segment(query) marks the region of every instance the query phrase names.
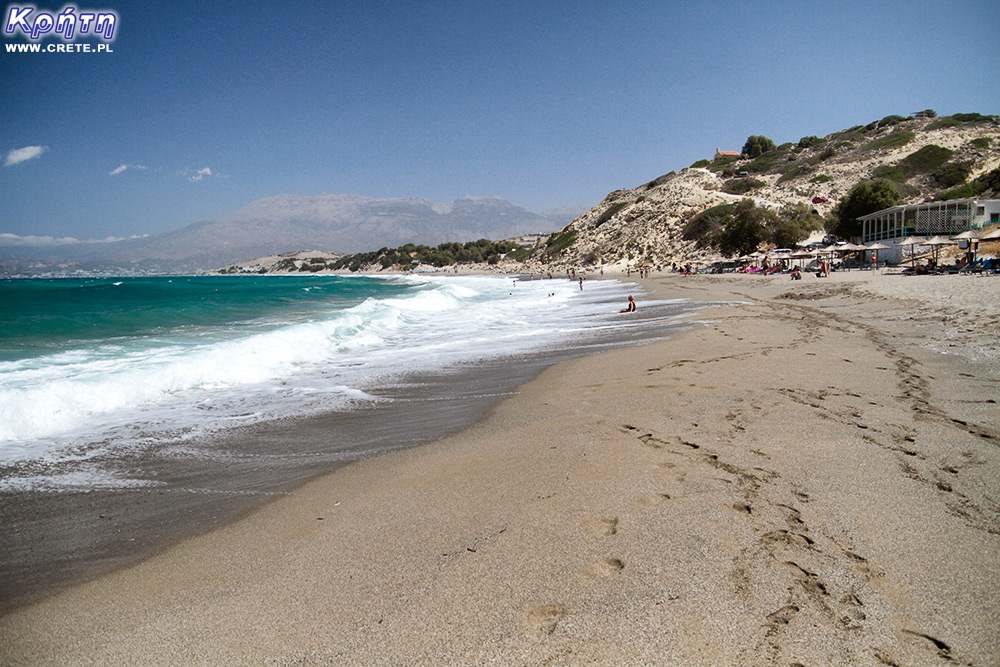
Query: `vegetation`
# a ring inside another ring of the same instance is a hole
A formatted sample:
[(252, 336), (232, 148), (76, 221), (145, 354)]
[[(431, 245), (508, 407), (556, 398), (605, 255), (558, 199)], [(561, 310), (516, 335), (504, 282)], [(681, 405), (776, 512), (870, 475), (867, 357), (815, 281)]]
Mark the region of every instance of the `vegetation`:
[(682, 238), (689, 241), (695, 241), (697, 248), (703, 248), (714, 244), (715, 238), (724, 226), (728, 223), (732, 216), (732, 204), (721, 204), (705, 210), (696, 215), (687, 223), (682, 231)]
[(601, 226), (628, 205), (628, 202), (623, 202), (614, 203), (600, 215), (593, 225), (596, 227)]
[(856, 218), (870, 213), (899, 204), (902, 200), (900, 194), (891, 182), (885, 179), (879, 179), (874, 181), (865, 181), (858, 184), (850, 191), (849, 195), (834, 208), (833, 217), (827, 229), (838, 236), (845, 238), (861, 235), (861, 224)]
[(546, 242), (546, 255), (551, 256), (557, 255), (570, 246), (576, 241), (577, 235), (577, 230), (568, 227), (560, 232), (553, 233)]
[(971, 168), (967, 164), (963, 163), (952, 162), (942, 166), (933, 173), (931, 179), (933, 184), (941, 188), (952, 188), (965, 182), (971, 172)]
[(972, 146), (982, 149), (987, 149), (989, 146), (991, 141), (989, 137), (979, 137), (974, 139), (970, 142)]
[(785, 248), (791, 247), (805, 239), (813, 232), (823, 228), (823, 219), (817, 213), (804, 203), (783, 207), (779, 212), (770, 229), (770, 240), (776, 247)]
[(753, 252), (763, 243), (772, 243), (779, 246), (788, 247), (806, 238), (811, 232), (822, 228), (822, 219), (804, 204), (786, 207), (777, 212), (758, 206), (750, 199), (744, 199), (736, 205), (724, 204), (709, 208), (693, 217), (684, 228), (682, 235), (685, 240), (694, 241), (699, 248), (711, 246), (728, 255), (744, 255)]
[(764, 136), (758, 135), (751, 135), (747, 140), (743, 147), (742, 151), (748, 158), (753, 159), (757, 158), (767, 152), (775, 150), (776, 146), (772, 140)]
[[(672, 171), (668, 173), (661, 176), (646, 184), (646, 189), (651, 189), (659, 186), (666, 182), (675, 172)], [(708, 164), (708, 161), (703, 161), (707, 164)]]
[(970, 183), (967, 183), (959, 187), (940, 194), (936, 199), (943, 200), (974, 197), (978, 197), (988, 192), (1000, 194), (1000, 168), (997, 168), (977, 178)]
[(764, 186), (764, 182), (751, 177), (731, 179), (723, 184), (723, 191), (732, 194), (742, 195), (754, 189)]
[(863, 150), (875, 150), (887, 148), (892, 148), (905, 145), (915, 138), (915, 134), (912, 130), (896, 129), (885, 136), (874, 140), (864, 145)]
[[(875, 177), (888, 179), (901, 184), (916, 175), (940, 170), (954, 154), (952, 150), (931, 144), (924, 147), (900, 160), (896, 165), (882, 165), (875, 170)], [(967, 173), (956, 182), (951, 183), (951, 186), (964, 181)], [(958, 173), (954, 168), (947, 172), (952, 175)], [(942, 187), (950, 187), (946, 185)]]
[(732, 256), (749, 254), (755, 251), (767, 238), (769, 225), (773, 223), (775, 215), (772, 211), (755, 205), (754, 201), (749, 199), (743, 199), (734, 209), (731, 217), (717, 235), (715, 243), (721, 253)]
[(832, 180), (830, 176), (826, 174), (821, 174), (809, 179), (810, 183), (818, 184), (828, 182)]
[(330, 264), (306, 263), (299, 271), (317, 271), (323, 268), (357, 271), (374, 264), (380, 265), (384, 269), (395, 268), (408, 268), (416, 264), (428, 264), (437, 267), (466, 263), (497, 263), (503, 255), (510, 255), (517, 260), (527, 257), (528, 249), (513, 241), (492, 241), (485, 239), (465, 243), (449, 242), (433, 247), (409, 243), (394, 249), (382, 248), (377, 251), (347, 255)]
[(803, 149), (812, 147), (820, 145), (825, 142), (824, 140), (812, 135), (810, 136), (802, 137), (797, 144), (798, 148)]
[(711, 164), (711, 160), (703, 159), (695, 162), (689, 167), (694, 168), (703, 168), (707, 167)]

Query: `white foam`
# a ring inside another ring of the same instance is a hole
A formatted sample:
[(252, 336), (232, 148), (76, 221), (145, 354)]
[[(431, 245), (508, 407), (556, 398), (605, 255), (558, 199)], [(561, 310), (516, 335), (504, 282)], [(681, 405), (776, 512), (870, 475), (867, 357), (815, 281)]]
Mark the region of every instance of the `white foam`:
[(576, 283), (563, 280), (522, 281), (515, 284), (507, 277), (391, 277), (419, 288), (408, 296), (382, 299), (370, 298), (350, 308), (315, 312), (295, 323), (281, 324), (255, 322), (228, 328), (180, 330), (151, 339), (122, 340), (45, 357), (0, 364), (0, 462), (35, 457), (82, 436), (94, 437), (128, 428), (143, 430), (213, 428), (311, 411), (345, 408), (355, 402), (377, 400), (373, 390), (388, 378), (405, 372), (441, 367), (493, 355), (516, 354), (570, 337), (589, 327), (603, 326), (611, 298), (616, 305), (629, 286), (611, 281), (588, 283), (582, 292)]

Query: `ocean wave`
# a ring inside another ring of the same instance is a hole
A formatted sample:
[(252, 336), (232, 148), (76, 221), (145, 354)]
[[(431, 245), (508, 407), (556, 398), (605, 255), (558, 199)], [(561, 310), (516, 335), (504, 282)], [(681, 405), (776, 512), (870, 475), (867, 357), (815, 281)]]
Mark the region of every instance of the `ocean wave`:
[(0, 363), (0, 461), (36, 456), (76, 437), (107, 437), (108, 432), (135, 424), (154, 429), (226, 428), (236, 416), (241, 423), (321, 410), (349, 409), (352, 405), (379, 399), (374, 392), (386, 378), (413, 371), (440, 368), (489, 356), (519, 353), (601, 325), (611, 303), (621, 301), (628, 287), (612, 281), (588, 283), (586, 291), (568, 281), (519, 281), (501, 277), (445, 277), (423, 276), (388, 279), (409, 289), (380, 295), (377, 281), (367, 279), (368, 298), (338, 299), (336, 287), (343, 283), (357, 292), (359, 283), (348, 280), (323, 286), (329, 301), (310, 302), (290, 313), (285, 303), (271, 315), (265, 302), (255, 319), (209, 326), (188, 325), (159, 333), (95, 341), (74, 349)]

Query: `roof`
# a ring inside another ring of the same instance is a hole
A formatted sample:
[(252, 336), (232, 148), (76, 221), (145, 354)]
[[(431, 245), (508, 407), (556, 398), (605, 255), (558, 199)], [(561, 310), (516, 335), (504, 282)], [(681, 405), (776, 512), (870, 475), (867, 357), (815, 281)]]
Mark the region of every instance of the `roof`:
[(964, 204), (968, 206), (975, 206), (982, 205), (989, 202), (1000, 202), (1000, 200), (982, 200), (975, 198), (962, 198), (943, 201), (926, 202), (911, 204), (904, 204), (880, 210), (863, 216), (859, 216), (857, 220), (866, 220), (880, 217), (891, 212), (898, 212), (910, 210), (918, 210), (922, 209), (927, 210), (936, 209), (955, 205)]
[(717, 146), (716, 155), (727, 156), (740, 156), (743, 154), (738, 151), (722, 151)]

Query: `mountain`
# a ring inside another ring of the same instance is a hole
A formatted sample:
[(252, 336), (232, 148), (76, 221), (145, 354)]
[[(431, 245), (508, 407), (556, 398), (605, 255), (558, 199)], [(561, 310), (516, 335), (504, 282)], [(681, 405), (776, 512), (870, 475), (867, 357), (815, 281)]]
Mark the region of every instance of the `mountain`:
[[(950, 198), (972, 196), (970, 183), (978, 178), (989, 185), (995, 198), (1000, 162), (1000, 117), (966, 114), (937, 118), (920, 115), (912, 118), (893, 116), (821, 137), (804, 137), (797, 142), (783, 144), (753, 159), (738, 154), (702, 160), (678, 172), (671, 172), (633, 189), (613, 191), (601, 202), (550, 237), (535, 250), (525, 270), (604, 265), (621, 267), (646, 263), (661, 267), (718, 258), (712, 251), (684, 237), (684, 228), (695, 215), (713, 206), (751, 198), (759, 205), (775, 208), (803, 203), (825, 217), (860, 182), (883, 177), (892, 181), (906, 203), (920, 202), (943, 196)], [(976, 196), (990, 197), (988, 190)]]
[(88, 272), (151, 273), (200, 272), (243, 260), (307, 248), (317, 248), (350, 253), (409, 243), (437, 244), (446, 241), (468, 241), (482, 238), (499, 239), (535, 232), (547, 232), (567, 222), (564, 213), (554, 212), (551, 219), (514, 205), (500, 197), (463, 197), (451, 203), (437, 203), (417, 198), (377, 199), (353, 195), (328, 195), (308, 196), (284, 194), (255, 201), (219, 220), (200, 222), (160, 235), (108, 244), (82, 244), (46, 248), (0, 247), (0, 274), (84, 271)]

